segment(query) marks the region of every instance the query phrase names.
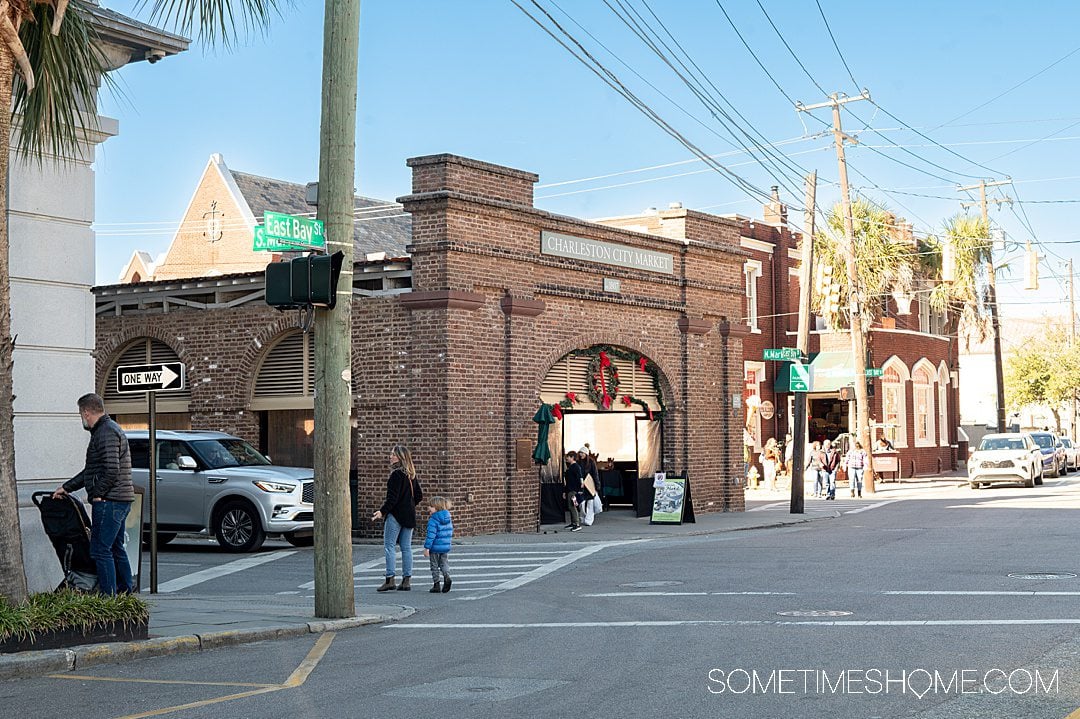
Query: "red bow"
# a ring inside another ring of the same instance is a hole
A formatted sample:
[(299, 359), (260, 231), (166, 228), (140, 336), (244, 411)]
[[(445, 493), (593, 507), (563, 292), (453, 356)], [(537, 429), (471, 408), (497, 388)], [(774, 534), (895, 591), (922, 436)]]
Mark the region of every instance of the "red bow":
[(559, 420), (562, 420), (563, 416), (562, 407), (558, 404), (554, 404), (552, 407), (552, 412), (554, 417)]
[(647, 404), (645, 408), (646, 409), (648, 416), (649, 421), (653, 421), (654, 419), (653, 413), (651, 409)]
[(633, 403), (631, 397), (627, 395), (623, 395), (622, 400), (623, 404), (628, 407), (632, 405)]
[(638, 365), (641, 371), (646, 372), (647, 357), (640, 357), (638, 361)]
[(577, 403), (576, 393), (571, 392), (567, 392), (565, 396), (572, 403)]

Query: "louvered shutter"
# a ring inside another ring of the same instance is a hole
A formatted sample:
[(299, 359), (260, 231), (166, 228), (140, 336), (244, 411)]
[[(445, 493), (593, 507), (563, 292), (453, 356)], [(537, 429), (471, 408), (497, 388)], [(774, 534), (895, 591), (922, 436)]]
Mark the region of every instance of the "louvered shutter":
[(310, 336), (298, 331), (286, 335), (268, 349), (258, 369), (253, 396), (252, 410), (313, 409), (314, 363)]
[[(154, 364), (180, 361), (179, 357), (173, 349), (163, 342), (149, 338), (139, 338), (126, 346), (109, 368), (106, 380), (104, 399), (107, 411), (111, 414), (148, 412), (145, 394), (120, 394), (116, 388), (116, 368), (120, 366)], [(157, 397), (157, 412), (187, 412), (190, 398), (190, 377), (187, 377), (184, 390), (159, 393)]]
[[(564, 400), (568, 392), (574, 392), (582, 402), (579, 408), (585, 410), (597, 409), (589, 400), (588, 395), (591, 379), (588, 375), (588, 366), (591, 360), (591, 356), (568, 354), (555, 363), (544, 378), (541, 388), (541, 401), (548, 404), (554, 404)], [(627, 360), (613, 358), (612, 362), (618, 371), (620, 383), (619, 396), (611, 409), (623, 411), (641, 411), (639, 404), (626, 407), (621, 401), (622, 395), (629, 395), (645, 401), (654, 410), (660, 409), (656, 391), (651, 374), (641, 371), (637, 365)]]

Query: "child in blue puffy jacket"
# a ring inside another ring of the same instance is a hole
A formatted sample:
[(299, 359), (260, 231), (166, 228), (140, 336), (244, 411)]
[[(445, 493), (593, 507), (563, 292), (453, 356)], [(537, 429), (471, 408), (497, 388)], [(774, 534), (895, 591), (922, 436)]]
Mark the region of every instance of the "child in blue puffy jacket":
[[(449, 572), (448, 559), (453, 533), (453, 526), (449, 509), (451, 504), (445, 497), (435, 496), (429, 502), (430, 517), (427, 525), (424, 554), (429, 560), (433, 583), (430, 593), (450, 592), (452, 582)], [(440, 573), (442, 581), (440, 585)]]

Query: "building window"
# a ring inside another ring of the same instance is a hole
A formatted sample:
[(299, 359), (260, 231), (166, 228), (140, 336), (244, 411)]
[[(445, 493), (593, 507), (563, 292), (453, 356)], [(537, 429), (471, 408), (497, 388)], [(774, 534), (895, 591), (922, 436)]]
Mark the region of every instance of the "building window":
[(896, 448), (907, 447), (906, 385), (908, 377), (907, 367), (897, 358), (893, 358), (884, 364), (884, 374), (882, 378), (882, 431), (884, 435)]
[(760, 332), (758, 321), (758, 281), (762, 273), (762, 264), (758, 261), (747, 261), (744, 265), (744, 269), (747, 323), (753, 332)]
[(949, 375), (946, 367), (943, 363), (939, 368), (938, 379), (938, 401), (940, 446), (949, 446), (949, 426), (948, 403), (948, 393)]
[[(744, 390), (743, 394), (744, 410), (750, 412), (746, 405), (746, 400), (753, 396), (761, 401), (761, 388), (765, 378), (765, 364), (761, 362), (744, 362)], [(756, 410), (746, 423), (746, 427), (754, 437), (754, 443), (755, 451), (760, 451), (763, 446), (761, 413)]]
[(927, 292), (923, 289), (919, 288), (917, 296), (918, 300), (918, 309), (919, 331), (923, 333), (931, 333), (931, 313), (929, 300)]
[(933, 393), (933, 375), (924, 367), (917, 367), (912, 376), (913, 388), (915, 435), (915, 446), (934, 446), (935, 442)]

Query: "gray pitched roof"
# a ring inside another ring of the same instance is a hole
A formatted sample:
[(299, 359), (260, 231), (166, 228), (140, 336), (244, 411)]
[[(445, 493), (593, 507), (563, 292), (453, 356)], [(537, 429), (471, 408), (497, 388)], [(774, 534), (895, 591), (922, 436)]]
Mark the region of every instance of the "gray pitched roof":
[[(403, 212), (398, 204), (387, 201), (355, 196), (354, 207), (358, 209), (378, 207), (382, 209), (357, 213), (358, 221), (354, 223), (354, 247), (357, 260), (362, 260), (366, 253), (385, 252), (388, 257), (403, 257), (407, 255), (405, 248), (411, 241), (411, 216)], [(298, 184), (235, 171), (230, 172), (257, 220), (261, 220), (265, 211), (273, 211), (299, 215), (312, 213), (314, 208), (305, 203), (305, 186)]]

